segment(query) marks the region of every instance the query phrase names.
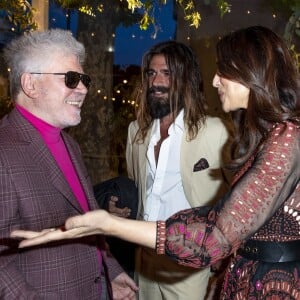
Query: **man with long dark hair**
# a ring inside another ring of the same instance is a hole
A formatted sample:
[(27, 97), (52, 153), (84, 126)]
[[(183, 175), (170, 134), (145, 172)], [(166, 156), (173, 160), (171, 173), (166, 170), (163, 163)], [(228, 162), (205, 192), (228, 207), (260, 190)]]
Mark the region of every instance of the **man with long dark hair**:
[[(202, 77), (196, 57), (190, 48), (180, 42), (169, 41), (155, 45), (144, 55), (142, 65), (142, 92), (138, 101), (137, 120), (129, 125), (126, 153), (127, 165), (129, 177), (135, 181), (138, 187), (139, 197), (138, 219), (153, 221), (166, 219), (179, 210), (213, 203), (215, 198), (221, 195), (226, 190), (221, 171), (222, 154), (221, 150), (226, 142), (228, 134), (220, 119), (206, 116)], [(141, 247), (137, 252), (136, 267), (136, 276), (138, 280), (140, 299), (165, 299), (198, 300), (204, 298), (210, 274), (210, 270), (197, 271), (180, 266), (164, 256), (157, 256), (154, 251)], [(203, 197), (198, 201), (200, 192)]]

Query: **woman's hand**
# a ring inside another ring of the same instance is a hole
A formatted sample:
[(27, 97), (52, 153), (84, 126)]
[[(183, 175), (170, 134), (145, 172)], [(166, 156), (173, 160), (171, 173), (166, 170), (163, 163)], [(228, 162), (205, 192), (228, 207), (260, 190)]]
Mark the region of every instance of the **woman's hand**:
[(65, 225), (60, 227), (46, 229), (39, 232), (20, 230), (15, 230), (11, 232), (11, 237), (16, 238), (24, 238), (25, 240), (21, 241), (19, 245), (20, 248), (37, 245), (59, 240), (80, 238), (85, 236), (98, 234), (109, 235), (131, 242), (154, 249), (156, 244), (156, 222), (149, 222), (132, 220), (125, 218), (118, 217), (108, 213), (107, 211), (99, 209), (80, 215), (72, 217), (66, 220)]
[(104, 210), (95, 210), (82, 215), (72, 217), (66, 220), (65, 226), (55, 228), (51, 228), (43, 230), (39, 232), (20, 230), (15, 230), (11, 232), (11, 237), (16, 238), (23, 238), (26, 239), (20, 242), (19, 247), (20, 248), (37, 245), (59, 240), (79, 238), (85, 236), (99, 234), (109, 234), (110, 230), (110, 225), (114, 217), (109, 214)]

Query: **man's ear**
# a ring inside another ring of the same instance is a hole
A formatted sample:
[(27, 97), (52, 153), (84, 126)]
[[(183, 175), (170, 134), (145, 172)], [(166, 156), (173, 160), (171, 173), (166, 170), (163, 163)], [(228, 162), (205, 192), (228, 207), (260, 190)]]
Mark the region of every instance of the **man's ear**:
[(23, 73), (21, 76), (21, 87), (23, 91), (29, 98), (33, 98), (33, 99), (37, 98), (38, 91), (37, 90), (36, 80), (34, 76), (32, 74), (28, 73)]

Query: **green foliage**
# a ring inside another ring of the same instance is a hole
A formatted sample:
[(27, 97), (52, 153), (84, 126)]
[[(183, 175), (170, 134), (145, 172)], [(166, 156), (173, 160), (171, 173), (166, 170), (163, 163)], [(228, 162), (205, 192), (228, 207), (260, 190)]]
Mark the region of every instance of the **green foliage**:
[(0, 10), (2, 10), (6, 11), (9, 21), (15, 26), (15, 30), (17, 33), (37, 29), (37, 23), (33, 20), (35, 11), (31, 6), (29, 2), (25, 0), (1, 0), (0, 5)]
[(300, 7), (298, 8), (292, 8), (292, 13), (287, 24), (286, 24), (284, 36), (285, 36), (285, 38), (289, 44), (292, 44), (292, 42), (294, 35), (300, 37)]
[[(295, 60), (296, 65), (299, 72), (300, 72), (300, 57), (299, 48), (297, 51), (297, 46), (299, 47), (300, 27), (300, 0), (276, 0), (271, 3), (274, 9), (282, 12), (287, 14), (287, 16), (290, 16), (288, 21), (285, 27), (284, 34), (283, 36), (290, 48), (292, 54)], [(298, 40), (298, 44), (296, 47), (297, 39)]]
[(227, 13), (230, 11), (231, 6), (232, 5), (227, 2), (223, 0), (218, 0), (217, 3), (217, 5), (220, 11), (221, 17), (222, 17)]
[[(112, 3), (117, 3), (119, 7), (123, 9), (127, 14), (128, 17), (131, 14), (135, 16), (135, 19), (139, 24), (141, 30), (146, 30), (151, 25), (156, 25), (155, 11), (157, 6), (162, 6), (167, 4), (167, 0), (119, 0), (104, 1), (98, 0), (99, 1), (91, 0), (55, 0), (58, 4), (67, 9), (77, 9), (80, 11), (89, 15), (94, 15), (108, 8), (108, 4), (111, 9)], [(200, 24), (201, 18), (200, 12), (195, 9), (195, 0), (176, 0), (176, 2), (183, 11), (185, 20), (193, 27), (198, 28)], [(229, 12), (231, 5), (227, 1), (223, 0), (217, 0), (217, 6), (220, 11), (221, 18), (225, 14)], [(211, 0), (203, 0), (205, 4), (209, 4)]]
[(114, 18), (118, 19), (118, 24), (122, 24), (126, 27), (138, 23), (141, 19), (141, 14), (131, 10), (128, 5), (127, 1), (123, 0), (96, 0), (98, 1), (92, 0), (51, 0), (54, 1), (63, 8), (67, 10), (77, 10), (80, 12), (93, 17), (104, 12), (105, 10), (114, 11)]
[[(141, 30), (145, 30), (151, 25), (155, 25), (156, 21), (155, 14), (155, 8), (158, 4), (158, 6), (166, 5), (167, 0), (147, 0), (143, 1), (135, 0), (126, 0), (128, 4), (128, 8), (133, 12), (137, 9), (142, 15), (142, 16), (139, 22)], [(200, 12), (196, 9), (195, 4), (195, 0), (176, 0), (176, 4), (183, 10), (184, 14), (184, 19), (193, 27), (198, 28), (200, 24), (201, 18)], [(220, 11), (221, 17), (230, 10), (230, 5), (224, 0), (217, 0), (217, 6)], [(211, 0), (203, 0), (204, 4), (209, 4)]]
[(299, 72), (300, 72), (300, 54), (297, 50), (294, 41), (298, 38), (299, 40), (300, 34), (300, 9), (296, 10), (295, 10), (289, 19), (288, 23), (287, 23), (285, 28), (284, 37), (290, 47), (291, 52), (294, 58)]
[(55, 0), (62, 8), (69, 9), (77, 9), (88, 4), (87, 1), (83, 0)]
[[(94, 15), (102, 12), (106, 9), (114, 9), (115, 13), (119, 15), (119, 23), (128, 26), (138, 22), (141, 30), (145, 30), (151, 25), (156, 25), (155, 11), (156, 7), (166, 5), (167, 0), (78, 0), (53, 0), (66, 9), (76, 9), (82, 12), (90, 15)], [(270, 5), (271, 9), (285, 13), (290, 17), (285, 29), (284, 37), (290, 46), (296, 58), (299, 62), (299, 54), (294, 43), (294, 39), (300, 37), (300, 0), (271, 0)], [(35, 30), (37, 26), (33, 19), (35, 11), (27, 0), (1, 0), (0, 5), (0, 9), (5, 10), (10, 21), (15, 25), (15, 29), (17, 33), (29, 30)], [(176, 4), (184, 11), (184, 18), (192, 27), (199, 28), (201, 20), (201, 15), (195, 6), (195, 0), (175, 0)], [(221, 18), (230, 11), (231, 5), (228, 1), (222, 0), (217, 0), (216, 5), (220, 12)], [(204, 4), (210, 4), (212, 0), (202, 0)]]

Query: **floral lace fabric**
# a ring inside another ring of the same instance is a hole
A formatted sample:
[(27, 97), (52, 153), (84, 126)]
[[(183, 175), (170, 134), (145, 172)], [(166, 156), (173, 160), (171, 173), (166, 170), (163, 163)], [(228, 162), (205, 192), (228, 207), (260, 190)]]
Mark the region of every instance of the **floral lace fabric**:
[(268, 138), (257, 153), (236, 176), (235, 182), (230, 192), (212, 209), (200, 207), (179, 212), (166, 221), (167, 229), (166, 253), (179, 263), (197, 268), (208, 266), (232, 254), (232, 259), (226, 272), (221, 299), (300, 299), (300, 262), (276, 263), (266, 263), (250, 260), (234, 254), (244, 241), (250, 238), (263, 241), (291, 241), (300, 239), (300, 189), (299, 185), (300, 171), (300, 128), (293, 124), (289, 122), (275, 125), (270, 132)]

